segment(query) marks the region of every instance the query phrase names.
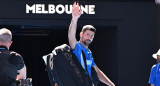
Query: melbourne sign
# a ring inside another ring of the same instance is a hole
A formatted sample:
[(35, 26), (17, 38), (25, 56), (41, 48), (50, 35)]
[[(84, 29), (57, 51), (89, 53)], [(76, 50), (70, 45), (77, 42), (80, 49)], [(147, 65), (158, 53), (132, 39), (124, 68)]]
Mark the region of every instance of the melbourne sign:
[[(69, 5), (65, 4), (65, 5), (60, 4), (56, 5), (52, 4), (45, 5), (47, 4), (36, 4), (30, 5), (26, 4), (26, 13), (29, 14), (53, 14), (57, 13), (58, 14), (62, 14), (66, 13), (67, 14), (71, 14), (72, 12), (72, 5)], [(82, 14), (85, 14), (83, 13), (88, 14), (95, 14), (95, 5), (82, 5), (84, 6), (80, 5), (80, 8), (78, 8), (82, 10)]]

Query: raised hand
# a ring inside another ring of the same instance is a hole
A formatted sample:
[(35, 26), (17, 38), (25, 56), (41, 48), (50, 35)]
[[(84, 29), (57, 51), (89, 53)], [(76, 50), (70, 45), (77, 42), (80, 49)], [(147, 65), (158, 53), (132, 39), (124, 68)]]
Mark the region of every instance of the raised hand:
[(72, 9), (72, 19), (74, 19), (74, 20), (79, 18), (81, 16), (82, 10), (79, 10), (79, 3), (74, 2)]

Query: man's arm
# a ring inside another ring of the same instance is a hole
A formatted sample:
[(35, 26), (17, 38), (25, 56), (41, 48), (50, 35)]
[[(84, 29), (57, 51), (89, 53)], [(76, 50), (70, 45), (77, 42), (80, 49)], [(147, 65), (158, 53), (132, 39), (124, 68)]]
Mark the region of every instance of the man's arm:
[(113, 82), (100, 70), (97, 66), (92, 66), (94, 67), (96, 71), (100, 81), (110, 86), (115, 86)]
[(151, 84), (151, 86), (154, 86), (154, 84)]
[(78, 2), (76, 6), (76, 1), (73, 5), (72, 12), (72, 18), (70, 26), (68, 32), (68, 36), (69, 44), (72, 49), (75, 49), (76, 43), (77, 42), (76, 35), (77, 25), (78, 19), (81, 15), (81, 10), (79, 10), (79, 6)]
[(26, 73), (26, 66), (24, 66), (24, 68), (18, 71), (19, 75), (17, 75), (17, 79), (16, 80), (22, 79), (26, 79), (27, 74)]

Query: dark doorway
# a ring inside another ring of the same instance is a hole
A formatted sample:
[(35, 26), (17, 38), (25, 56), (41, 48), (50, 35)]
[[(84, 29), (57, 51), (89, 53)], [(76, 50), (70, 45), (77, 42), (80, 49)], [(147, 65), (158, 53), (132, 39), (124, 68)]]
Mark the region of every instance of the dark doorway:
[[(42, 27), (38, 29), (36, 28), (28, 28), (22, 29), (20, 26), (18, 30), (16, 26), (16, 29), (12, 27), (8, 27), (12, 30), (13, 34), (13, 43), (11, 47), (11, 50), (13, 50), (21, 54), (23, 57), (25, 61), (27, 68), (28, 75), (27, 76), (33, 79), (33, 85), (36, 86), (50, 86), (50, 84), (47, 73), (45, 70), (44, 61), (43, 63), (42, 56), (52, 52), (52, 51), (55, 47), (65, 43), (66, 44), (68, 44), (68, 37), (67, 35), (68, 31), (68, 27), (61, 28), (51, 27), (50, 28), (46, 27)], [(116, 26), (112, 26), (102, 27), (94, 26), (98, 29), (97, 30), (94, 41), (93, 42), (89, 47), (93, 54), (94, 59), (97, 65), (117, 86), (118, 84), (118, 29)], [(81, 27), (79, 27), (77, 33), (77, 40), (79, 40), (79, 32), (81, 29)], [(102, 83), (98, 83), (100, 84), (97, 86), (106, 86)]]
[[(118, 28), (115, 26), (109, 26), (107, 27), (97, 27), (96, 26), (97, 30), (94, 41), (93, 42), (90, 46), (91, 51), (92, 49), (93, 56), (97, 65), (117, 86), (118, 84)], [(101, 83), (100, 82), (99, 86), (106, 86), (105, 84)]]

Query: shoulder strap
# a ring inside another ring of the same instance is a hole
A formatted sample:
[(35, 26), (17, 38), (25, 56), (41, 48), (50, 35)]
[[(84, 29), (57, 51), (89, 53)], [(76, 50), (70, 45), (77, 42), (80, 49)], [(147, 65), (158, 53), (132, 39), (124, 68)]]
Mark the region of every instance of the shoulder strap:
[(88, 73), (87, 65), (86, 61), (86, 57), (83, 51), (84, 50), (80, 50), (82, 51), (82, 54), (85, 66), (86, 72)]
[[(92, 79), (91, 79), (94, 85), (95, 86), (97, 86), (99, 81), (99, 79), (96, 71), (92, 66), (91, 69), (91, 73), (92, 77), (91, 75)], [(86, 64), (86, 58), (84, 53), (82, 49), (82, 51), (83, 58), (85, 65), (86, 71), (88, 74), (87, 64), (86, 66), (87, 62)]]

